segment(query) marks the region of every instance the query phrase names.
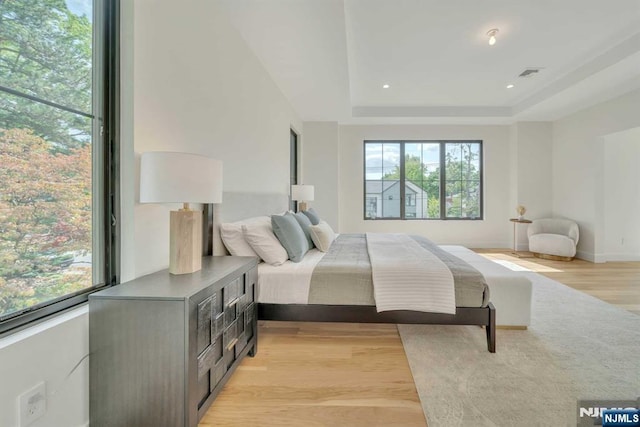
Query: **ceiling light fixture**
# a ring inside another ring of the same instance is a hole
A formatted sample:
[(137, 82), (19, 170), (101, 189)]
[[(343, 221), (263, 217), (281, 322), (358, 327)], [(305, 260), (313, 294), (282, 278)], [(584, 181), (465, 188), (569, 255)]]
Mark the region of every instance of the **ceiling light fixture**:
[(391, 86), (388, 84), (383, 84), (383, 86), (381, 86), (385, 89), (387, 89)]
[(510, 89), (514, 87), (514, 85), (512, 84), (510, 84), (505, 87), (508, 89)]
[(494, 28), (488, 31), (487, 34), (489, 37), (489, 42), (488, 40), (489, 45), (493, 46), (496, 42), (496, 36), (499, 31), (499, 30)]

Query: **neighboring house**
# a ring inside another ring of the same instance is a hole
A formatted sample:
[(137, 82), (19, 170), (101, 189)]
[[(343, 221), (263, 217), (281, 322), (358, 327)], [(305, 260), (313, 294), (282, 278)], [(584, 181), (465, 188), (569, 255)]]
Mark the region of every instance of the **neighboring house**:
[[(400, 217), (400, 180), (366, 180), (366, 218), (395, 217)], [(410, 218), (422, 218), (427, 217), (427, 204), (428, 196), (426, 191), (409, 181), (405, 181), (405, 217)]]

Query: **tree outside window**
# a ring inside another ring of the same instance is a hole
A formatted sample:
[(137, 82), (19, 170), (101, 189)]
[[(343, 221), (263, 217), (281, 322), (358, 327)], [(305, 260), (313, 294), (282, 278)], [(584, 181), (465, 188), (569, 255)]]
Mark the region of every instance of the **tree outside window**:
[[(365, 141), (365, 178), (366, 198), (389, 198), (404, 199), (403, 215), (370, 215), (370, 209), (365, 209), (365, 219), (395, 218), (400, 219), (482, 219), (482, 141)], [(392, 167), (379, 168), (383, 151), (381, 147), (395, 145), (400, 158)]]
[(92, 247), (96, 231), (92, 229), (94, 188), (92, 156), (94, 122), (99, 115), (94, 106), (94, 90), (93, 47), (100, 37), (94, 37), (92, 0), (0, 0), (0, 321), (24, 310), (68, 296), (91, 287), (104, 279), (94, 277), (96, 256)]

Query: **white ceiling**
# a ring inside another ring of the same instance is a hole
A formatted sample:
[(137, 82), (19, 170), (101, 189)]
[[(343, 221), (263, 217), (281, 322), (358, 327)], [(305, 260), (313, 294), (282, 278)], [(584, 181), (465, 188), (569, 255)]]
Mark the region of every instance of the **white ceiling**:
[[(502, 0), (269, 0), (220, 0), (232, 21), (303, 120), (336, 121), (343, 123), (507, 123), (517, 120), (551, 120), (640, 87), (640, 0), (548, 0), (526, 1)], [(518, 74), (528, 67), (543, 67), (542, 71), (532, 78), (517, 78)], [(492, 28), (499, 28), (496, 45), (489, 47), (486, 32)], [(392, 87), (383, 90), (385, 82)]]

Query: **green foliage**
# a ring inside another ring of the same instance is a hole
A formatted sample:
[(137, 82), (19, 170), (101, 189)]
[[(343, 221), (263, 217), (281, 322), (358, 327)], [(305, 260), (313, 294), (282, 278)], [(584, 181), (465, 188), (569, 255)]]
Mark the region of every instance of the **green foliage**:
[(86, 268), (70, 267), (75, 255), (87, 254), (91, 247), (91, 148), (88, 144), (71, 150), (69, 154), (51, 152), (47, 142), (30, 131), (18, 129), (6, 130), (0, 129), (0, 181), (4, 190), (0, 193), (0, 314), (27, 307), (35, 303), (56, 297), (91, 283), (91, 270)]
[(455, 144), (447, 144), (447, 151), (445, 155), (446, 194), (447, 212), (447, 216), (457, 218), (470, 218), (479, 217), (480, 213), (480, 172), (479, 167), (475, 165), (479, 160), (479, 153), (473, 149), (479, 146), (473, 143), (457, 143)]
[[(87, 113), (91, 113), (92, 55), (92, 25), (86, 17), (78, 17), (68, 10), (64, 0), (0, 0), (0, 85)], [(87, 118), (0, 91), (0, 129), (30, 129), (37, 135), (52, 143), (51, 148), (64, 151), (90, 141), (91, 121)]]
[[(91, 119), (37, 102), (0, 91), (0, 316), (91, 286), (91, 267), (72, 264), (75, 257), (89, 254), (91, 250)], [(69, 11), (64, 0), (0, 0), (0, 85), (42, 99), (87, 113), (92, 112), (92, 25), (86, 17), (78, 17)]]
[[(447, 151), (445, 158), (445, 163), (447, 216), (456, 218), (479, 217), (480, 213), (480, 171), (478, 166), (479, 156), (476, 143), (446, 143)], [(405, 155), (405, 179), (412, 182), (422, 188), (427, 194), (428, 199), (427, 206), (427, 218), (440, 218), (440, 167), (433, 171), (429, 172), (418, 156)], [(384, 175), (383, 179), (400, 179), (400, 169), (397, 165), (394, 170)]]

